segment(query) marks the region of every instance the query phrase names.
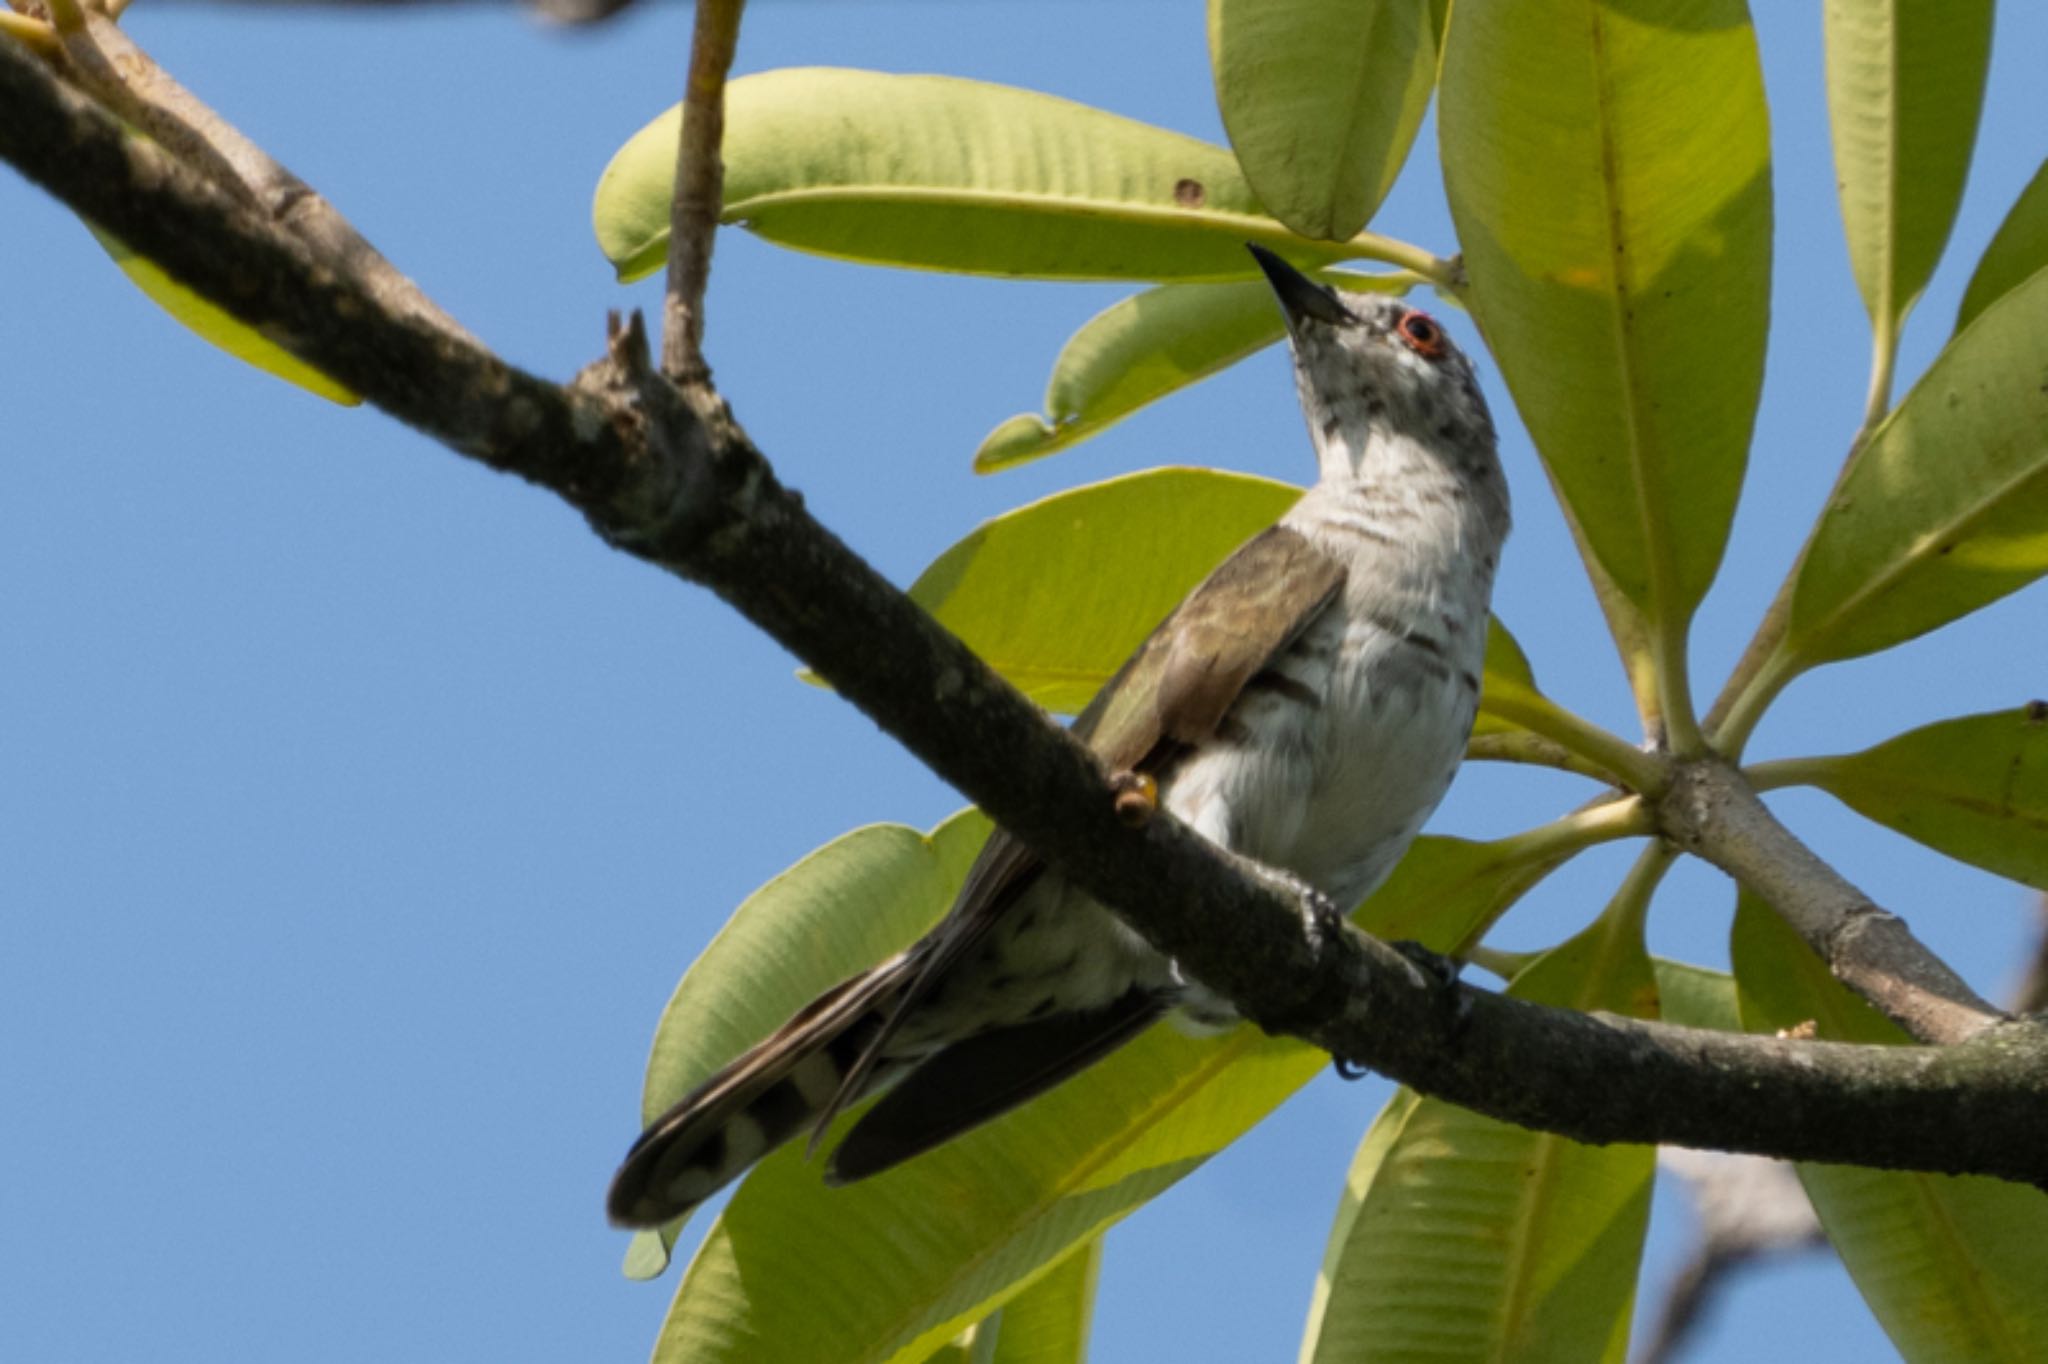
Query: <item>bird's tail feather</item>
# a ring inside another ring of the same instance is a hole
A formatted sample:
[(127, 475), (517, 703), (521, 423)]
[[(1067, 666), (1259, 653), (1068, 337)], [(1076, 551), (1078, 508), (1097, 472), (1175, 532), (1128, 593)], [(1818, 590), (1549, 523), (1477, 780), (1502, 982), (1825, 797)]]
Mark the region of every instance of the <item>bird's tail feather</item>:
[[(774, 1033), (739, 1056), (650, 1124), (628, 1153), (612, 1182), (606, 1206), (611, 1221), (625, 1227), (656, 1227), (679, 1218), (813, 1122), (824, 1112), (872, 1040), (880, 1033), (902, 985), (907, 954), (902, 954), (825, 992)], [(863, 1089), (877, 1088), (894, 1076), (877, 1072)]]

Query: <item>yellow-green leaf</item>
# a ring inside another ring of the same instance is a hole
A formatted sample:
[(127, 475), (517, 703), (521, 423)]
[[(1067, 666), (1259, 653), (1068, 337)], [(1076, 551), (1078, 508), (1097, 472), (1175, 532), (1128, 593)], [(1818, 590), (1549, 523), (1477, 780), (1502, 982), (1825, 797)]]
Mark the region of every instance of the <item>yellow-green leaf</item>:
[(1742, 1031), (1734, 979), (1727, 973), (1660, 957), (1653, 960), (1659, 997), (1659, 1015), (1663, 1021), (1683, 1026), (1734, 1032)]
[(1391, 187), (1409, 151), (1430, 97), (1436, 66), (1436, 29), (1429, 0), (1209, 0), (1209, 43), (1219, 108), (1239, 164), (1268, 212), (1305, 237), (1343, 241), (1364, 227)]
[(1002, 1308), (989, 1364), (1081, 1364), (1085, 1361), (1103, 1245), (1098, 1238), (1078, 1247)]
[[(766, 1035), (823, 990), (901, 949), (928, 929), (949, 907), (991, 825), (977, 811), (957, 813), (927, 835), (898, 824), (873, 825), (854, 830), (815, 851), (749, 896), (683, 977), (657, 1024), (643, 1095), (642, 1120), (649, 1122), (729, 1060)], [(653, 1277), (666, 1267), (665, 1245), (672, 1244), (676, 1227), (636, 1237), (628, 1253), (627, 1273), (636, 1278)]]
[[(1194, 1169), (1314, 1075), (1328, 1058), (1297, 1043), (1266, 1038), (1250, 1027), (1199, 1040), (1162, 1026), (1017, 1111), (882, 1176), (840, 1189), (827, 1189), (797, 1142), (769, 1157), (749, 1176), (708, 1235), (680, 1286), (656, 1352), (656, 1360), (709, 1364), (832, 1364), (833, 1360), (921, 1360), (1033, 1284), (1041, 1272)], [(1373, 932), (1401, 923), (1411, 935), (1441, 941), (1448, 935), (1437, 914), (1464, 916), (1460, 906), (1410, 902), (1396, 879), (1360, 908), (1355, 920)], [(1496, 849), (1466, 844), (1476, 861), (1492, 861)]]
[[(973, 459), (977, 472), (990, 472), (1046, 456), (1087, 439), (1145, 405), (1230, 366), (1284, 336), (1284, 320), (1266, 282), (1248, 281), (1235, 283), (1163, 285), (1121, 300), (1094, 317), (1070, 338), (1057, 357), (1044, 401), (1044, 417), (1026, 412), (1006, 420), (986, 437)], [(1349, 273), (1326, 272), (1320, 277), (1349, 289), (1400, 290), (1409, 284), (1405, 277), (1386, 279)]]
[(974, 455), (976, 471), (990, 472), (1051, 454), (1089, 438), (1143, 406), (1221, 370), (1282, 338), (1285, 323), (1268, 286), (1259, 281), (1235, 283), (1163, 285), (1121, 300), (1095, 316), (1070, 338), (1057, 357), (1044, 401), (1045, 416), (1025, 412), (1007, 420), (991, 432)]
[(154, 262), (130, 249), (122, 240), (87, 223), (93, 235), (133, 284), (182, 326), (214, 346), (252, 366), (325, 399), (347, 407), (360, 404), (359, 396), (208, 300), (178, 282)]
[[(1169, 467), (1137, 473), (1064, 491), (991, 519), (942, 555), (913, 583), (909, 594), (1022, 691), (1053, 712), (1078, 713), (1148, 634), (1210, 570), (1245, 540), (1276, 521), (1301, 494), (1298, 487), (1261, 478), (1206, 469)], [(1482, 717), (1495, 690), (1547, 708), (1518, 646), (1498, 623), (1490, 623), (1482, 687)]]
[(2048, 572), (2048, 317), (2048, 273), (2037, 273), (1994, 303), (1951, 340), (1921, 379), (1857, 454), (1825, 510), (1798, 570), (1778, 668), (1793, 670), (1885, 649), (1975, 610)]
[[(1348, 1181), (1312, 1304), (1303, 1364), (1362, 1364), (1423, 1358), (1519, 1361), (1620, 1361), (1625, 1355), (1634, 1285), (1648, 1213), (1655, 1152), (1644, 1146), (1593, 1147), (1514, 1126), (1402, 1091), (1366, 1136)], [(1533, 1002), (1646, 1016), (1654, 1012), (1656, 989), (1636, 924), (1605, 921), (1541, 957), (1511, 983), (1509, 994)]]
[[(1800, 1177), (1828, 1235), (1880, 1324), (1908, 1364), (2030, 1364), (2048, 1357), (2048, 1193), (1999, 1180), (1802, 1164)], [(1904, 1043), (1903, 1032), (1832, 979), (1824, 966), (1770, 909), (1744, 893), (1738, 904), (1731, 948), (1744, 1026), (1754, 1031), (1778, 1030), (1811, 1020), (1824, 1040), (1870, 1043)]]
[[(1244, 243), (1257, 240), (1310, 262), (1337, 260), (1353, 252), (1300, 239), (1264, 213), (1228, 149), (1041, 93), (962, 79), (829, 68), (798, 68), (749, 75), (728, 86), (723, 219), (782, 245), (859, 261), (986, 274), (1071, 279), (1222, 280), (1256, 274)], [(666, 253), (679, 112), (672, 109), (632, 136), (601, 177), (593, 208), (599, 245), (626, 281), (658, 269)]]
[(1854, 755), (1793, 761), (1784, 765), (1795, 779), (1820, 787), (1866, 817), (1958, 859), (2048, 891), (2048, 704), (2037, 702), (2025, 707), (1952, 719), (1916, 729)]
[(2014, 203), (1981, 258), (1966, 289), (1958, 311), (1956, 329), (1959, 333), (1984, 309), (2035, 272), (2048, 265), (2048, 162), (2044, 162)]
[(1300, 495), (1300, 488), (1260, 478), (1196, 468), (1164, 468), (1133, 474), (1062, 492), (991, 519), (938, 558), (913, 584), (909, 594), (1026, 694), (1056, 713), (1080, 711), (1158, 622), (1229, 552), (1278, 519)]
[(1714, 577), (1736, 502), (1761, 383), (1768, 318), (1771, 232), (1768, 125), (1754, 36), (1742, 0), (1461, 0), (1453, 6), (1438, 96), (1442, 161), (1471, 287), (1467, 299), (1588, 552), (1649, 620), (1675, 635)]
[(1367, 902), (1368, 928), (1377, 935), (1396, 941), (1415, 941), (1435, 951), (1462, 957), (1507, 909), (1568, 856), (1569, 852), (1536, 853), (1520, 838), (1481, 842), (1448, 836), (1424, 835), (1415, 841), (1382, 888)]
[(1837, 181), (1853, 272), (1875, 328), (1888, 349), (1895, 343), (1897, 327), (1928, 281), (1947, 240), (1963, 190), (1978, 124), (1991, 45), (1993, 0), (1827, 0), (1824, 9), (1827, 90)]

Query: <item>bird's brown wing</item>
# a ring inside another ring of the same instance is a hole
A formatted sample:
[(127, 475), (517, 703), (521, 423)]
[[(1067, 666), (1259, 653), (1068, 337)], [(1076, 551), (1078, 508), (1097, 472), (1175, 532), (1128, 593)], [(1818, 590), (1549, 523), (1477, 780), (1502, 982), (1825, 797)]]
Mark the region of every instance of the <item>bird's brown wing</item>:
[[(1344, 565), (1290, 527), (1275, 525), (1246, 542), (1189, 594), (1099, 692), (1072, 725), (1111, 772), (1136, 771), (1159, 777), (1187, 750), (1211, 737), (1249, 681), (1296, 638), (1337, 595), (1345, 578)], [(970, 870), (950, 913), (914, 950), (921, 959), (885, 1027), (874, 1037), (814, 1126), (813, 1147), (833, 1117), (861, 1095), (865, 1081), (897, 1026), (949, 970), (976, 948), (1044, 868), (1036, 854), (1004, 830), (996, 829)], [(1102, 1014), (1107, 1046), (1060, 1034), (1061, 1057), (1034, 1046), (1032, 1065), (1005, 1094), (992, 1082), (970, 1126), (1025, 1099), (1081, 1068), (1132, 1033), (1128, 1013), (1111, 1010)], [(947, 1133), (926, 1139), (925, 1146), (944, 1140)]]

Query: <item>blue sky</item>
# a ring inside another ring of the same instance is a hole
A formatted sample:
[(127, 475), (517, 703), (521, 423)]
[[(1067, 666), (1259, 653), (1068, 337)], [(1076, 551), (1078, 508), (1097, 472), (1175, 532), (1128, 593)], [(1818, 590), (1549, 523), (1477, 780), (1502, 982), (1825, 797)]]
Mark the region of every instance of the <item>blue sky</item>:
[[(602, 1221), (602, 1186), (633, 1132), (645, 1044), (672, 983), (740, 897), (811, 848), (866, 821), (935, 824), (959, 800), (843, 704), (791, 681), (791, 660), (707, 596), (606, 549), (556, 501), (463, 461), (373, 412), (333, 409), (193, 343), (138, 296), (65, 213), (14, 175), (0, 175), (0, 401), (0, 1037), (0, 1359), (636, 1359), (650, 1345), (670, 1290), (619, 1278), (624, 1239)], [(650, 5), (592, 33), (549, 32), (502, 8), (339, 13), (143, 5), (129, 27), (168, 67), (323, 192), (460, 319), (518, 363), (563, 378), (599, 351), (605, 308), (658, 305), (657, 285), (618, 289), (589, 237), (588, 195), (609, 153), (679, 91), (688, 11)], [(821, 518), (903, 583), (983, 517), (1072, 484), (1162, 463), (1202, 463), (1303, 480), (1311, 469), (1282, 356), (1272, 351), (1068, 454), (989, 480), (967, 466), (986, 429), (1037, 402), (1057, 345), (1118, 289), (963, 279), (862, 268), (785, 253), (735, 233), (719, 242), (708, 352), (743, 422)], [(1321, 1079), (1250, 1137), (1109, 1237), (1094, 1357), (1242, 1361), (1292, 1357), (1342, 1174), (1386, 1088)], [(1758, 5), (1777, 156), (1776, 326), (1752, 472), (1722, 580), (1700, 617), (1697, 688), (1713, 694), (1831, 482), (1862, 402), (1868, 331), (1845, 264), (1827, 151), (1815, 6)], [(740, 69), (819, 63), (947, 72), (1035, 87), (1216, 138), (1199, 5), (1162, 0), (761, 4), (749, 11)], [(1916, 724), (2048, 693), (2038, 590), (1907, 647), (1798, 682), (1758, 733), (1757, 756), (1857, 748)], [(1625, 690), (1538, 467), (1485, 360), (1519, 512), (1497, 600), (1553, 696), (1633, 734)], [(1869, 828), (1818, 794), (1773, 798), (1799, 831), (1991, 993), (2010, 985), (2027, 926), (2023, 891)], [(1973, 260), (2048, 148), (2034, 58), (2048, 47), (2048, 11), (2006, 5), (1976, 168), (1947, 260), (1908, 332), (1902, 374), (1914, 375), (1944, 337)], [(1818, 1258), (1741, 1284), (1696, 1359), (1864, 1361), (1890, 1353), (1841, 1270)], [(1468, 769), (1434, 827), (1483, 836), (1540, 823), (1582, 794), (1562, 776)], [(1732, 895), (1720, 875), (1690, 866), (1667, 881), (1651, 925), (1657, 949), (1720, 964)], [(1502, 946), (1550, 944), (1600, 905), (1627, 854), (1576, 862), (1501, 927)], [(1376, 227), (1448, 251), (1431, 131)], [(1683, 1249), (1684, 1208), (1661, 1198), (1649, 1248), (1651, 1297)]]

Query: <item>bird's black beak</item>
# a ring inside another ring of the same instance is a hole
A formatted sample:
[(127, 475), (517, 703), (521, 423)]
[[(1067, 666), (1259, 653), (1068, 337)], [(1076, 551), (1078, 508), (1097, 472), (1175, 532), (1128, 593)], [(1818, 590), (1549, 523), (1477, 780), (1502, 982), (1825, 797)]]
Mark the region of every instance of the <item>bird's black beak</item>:
[(1313, 281), (1271, 251), (1255, 244), (1248, 244), (1248, 248), (1267, 277), (1278, 298), (1291, 327), (1301, 319), (1309, 318), (1334, 326), (1356, 321), (1336, 298), (1331, 290)]

